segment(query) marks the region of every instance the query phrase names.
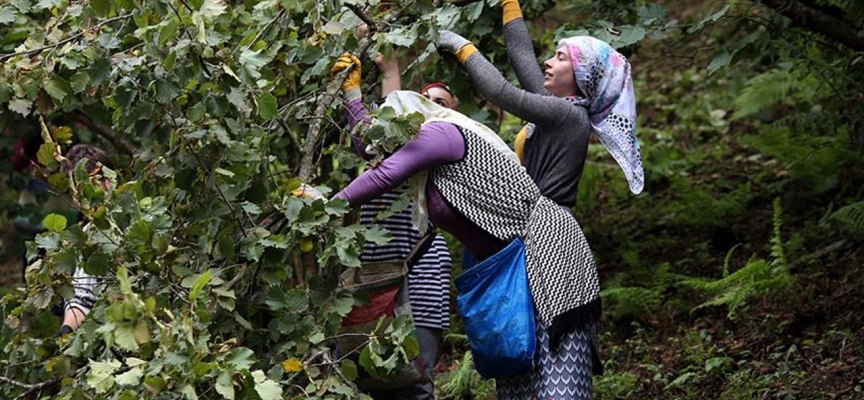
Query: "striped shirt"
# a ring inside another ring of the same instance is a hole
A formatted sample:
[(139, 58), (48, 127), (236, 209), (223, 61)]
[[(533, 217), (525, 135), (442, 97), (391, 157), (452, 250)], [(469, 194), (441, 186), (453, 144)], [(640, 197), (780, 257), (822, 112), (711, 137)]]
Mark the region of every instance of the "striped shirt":
[[(452, 259), (443, 236), (437, 233), (427, 252), (411, 268), (408, 277), (408, 288), (415, 325), (435, 329), (447, 329), (450, 325), (450, 284)], [(360, 223), (366, 225), (375, 225), (390, 232), (392, 239), (383, 245), (367, 242), (360, 257), (361, 262), (397, 261), (406, 259), (414, 246), (423, 235), (412, 227), (411, 216), (413, 204), (409, 203), (407, 208), (391, 215), (380, 221), (375, 221), (378, 213), (388, 210), (405, 190), (404, 187), (381, 196), (361, 206)]]

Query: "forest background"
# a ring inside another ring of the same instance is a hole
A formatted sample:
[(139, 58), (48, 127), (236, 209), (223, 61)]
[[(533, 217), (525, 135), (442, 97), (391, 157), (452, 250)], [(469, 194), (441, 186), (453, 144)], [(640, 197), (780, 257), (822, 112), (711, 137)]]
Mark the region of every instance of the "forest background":
[[(328, 74), (334, 58), (348, 50), (364, 57), (364, 92), (374, 101), (378, 89), (377, 72), (366, 56), (374, 51), (393, 52), (402, 60), (405, 88), (418, 88), (432, 80), (446, 80), (462, 100), (462, 112), (488, 124), (510, 141), (522, 123), (477, 96), (455, 60), (438, 54), (431, 42), (443, 27), (465, 35), (516, 83), (505, 59), (498, 0), (304, 0), (236, 1), (212, 0), (9, 0), (0, 5), (0, 228), (2, 259), (0, 315), (0, 398), (225, 399), (356, 398), (352, 380), (360, 367), (385, 373), (414, 351), (404, 325), (391, 326), (385, 339), (373, 340), (358, 364), (334, 357), (332, 339), (354, 299), (337, 288), (338, 271), (355, 265), (363, 241), (386, 241), (386, 233), (346, 223), (348, 205), (291, 196), (302, 180), (330, 194), (347, 184), (362, 165), (348, 147), (338, 90), (344, 76)], [(864, 163), (864, 4), (856, 0), (674, 1), (522, 1), (540, 61), (550, 54), (558, 37), (587, 33), (608, 41), (631, 59), (637, 93), (638, 127), (647, 177), (645, 193), (634, 197), (604, 148), (592, 143), (575, 210), (600, 266), (605, 310), (600, 331), (605, 374), (594, 379), (597, 399), (864, 399), (864, 333), (860, 316), (864, 308)], [(28, 176), (13, 172), (9, 158), (20, 135), (43, 135), (39, 172), (59, 192), (68, 192), (100, 233), (99, 238), (61, 217), (17, 205)], [(478, 379), (457, 317), (445, 343), (436, 385), (441, 399), (493, 398), (494, 382)], [(71, 294), (70, 275), (76, 266), (109, 278), (108, 289), (80, 331), (66, 338), (52, 338), (60, 323), (50, 310)], [(72, 143), (93, 143), (110, 151), (116, 187), (104, 192), (82, 169), (60, 174), (57, 163)], [(22, 285), (20, 258), (24, 248), (12, 221), (19, 216), (48, 228), (29, 248), (45, 254), (28, 268), (28, 285)], [(375, 27), (367, 37), (355, 38), (353, 27), (363, 21)], [(462, 250), (450, 240), (456, 260)]]

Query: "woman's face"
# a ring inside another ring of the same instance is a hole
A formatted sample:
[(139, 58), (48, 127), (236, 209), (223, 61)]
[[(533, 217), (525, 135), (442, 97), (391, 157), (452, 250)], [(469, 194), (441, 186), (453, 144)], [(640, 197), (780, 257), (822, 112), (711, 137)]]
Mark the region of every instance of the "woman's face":
[(575, 96), (577, 92), (575, 78), (573, 69), (568, 50), (565, 46), (561, 46), (556, 52), (553, 57), (544, 62), (545, 70), (545, 76), (544, 87), (557, 97), (562, 97)]
[(457, 105), (456, 99), (446, 90), (442, 88), (438, 87), (432, 87), (427, 89), (423, 94), (433, 102), (443, 107), (450, 109), (454, 109)]

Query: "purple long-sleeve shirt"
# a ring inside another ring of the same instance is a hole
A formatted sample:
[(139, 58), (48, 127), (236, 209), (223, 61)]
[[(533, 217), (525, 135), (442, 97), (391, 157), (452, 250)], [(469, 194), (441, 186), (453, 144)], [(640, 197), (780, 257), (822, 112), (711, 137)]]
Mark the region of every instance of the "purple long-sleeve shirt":
[[(413, 176), (437, 165), (459, 161), (465, 156), (465, 140), (454, 124), (437, 121), (423, 125), (415, 138), (411, 140), (376, 167), (366, 171), (335, 196), (346, 199), (352, 206), (358, 206), (398, 187)], [(451, 233), (481, 260), (504, 248), (505, 243), (488, 234), (458, 212), (449, 205), (430, 179), (426, 184), (427, 208), (431, 221), (442, 229)], [(348, 124), (352, 128), (361, 121), (366, 121), (367, 110), (360, 99), (348, 103)], [(355, 140), (354, 144), (363, 155), (365, 146), (361, 140)]]

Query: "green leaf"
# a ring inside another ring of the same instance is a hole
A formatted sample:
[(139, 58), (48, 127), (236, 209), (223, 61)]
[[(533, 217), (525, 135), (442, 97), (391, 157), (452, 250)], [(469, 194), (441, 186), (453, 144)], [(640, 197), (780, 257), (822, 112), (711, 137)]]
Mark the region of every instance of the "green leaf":
[(13, 23), (16, 20), (17, 12), (15, 8), (7, 5), (0, 9), (0, 25), (5, 25)]
[(70, 79), (69, 83), (72, 90), (76, 94), (81, 92), (85, 90), (90, 82), (90, 77), (86, 72), (80, 71), (74, 74)]
[(365, 240), (377, 244), (382, 245), (387, 243), (392, 240), (392, 236), (389, 231), (380, 227), (376, 226), (375, 227), (367, 229), (364, 234)]
[(187, 116), (191, 122), (196, 122), (201, 120), (205, 115), (207, 110), (205, 102), (200, 102), (193, 106), (187, 111)]
[(193, 385), (189, 384), (186, 384), (180, 388), (179, 392), (183, 394), (187, 400), (198, 400), (198, 396), (196, 391)]
[(90, 360), (89, 364), (90, 370), (88, 373), (86, 378), (88, 386), (94, 389), (96, 393), (105, 393), (114, 386), (115, 382), (113, 375), (114, 372), (122, 366), (122, 365), (119, 361), (113, 360), (105, 362)]
[(236, 370), (247, 370), (256, 362), (253, 351), (247, 348), (243, 347), (239, 347), (232, 350), (228, 357), (226, 361), (229, 363), (234, 365)]
[(97, 16), (103, 17), (107, 17), (111, 10), (111, 0), (91, 0), (89, 3), (90, 7)]
[(156, 81), (156, 99), (158, 103), (165, 104), (170, 104), (174, 102), (180, 93), (180, 89), (177, 85), (170, 81), (163, 79), (159, 79), (161, 80)]
[(251, 371), (255, 384), (255, 390), (261, 398), (263, 400), (282, 400), (282, 388), (278, 383), (266, 377), (263, 371), (259, 370)]
[(640, 41), (645, 37), (647, 32), (644, 28), (640, 27), (627, 26), (620, 29), (621, 33), (617, 40), (617, 47), (623, 47), (631, 45), (636, 43)]
[(350, 204), (345, 200), (340, 198), (336, 198), (327, 202), (325, 206), (325, 212), (330, 215), (340, 216), (348, 213), (351, 209)]
[(258, 113), (261, 118), (265, 120), (270, 120), (274, 118), (278, 115), (278, 106), (276, 98), (268, 92), (263, 92), (258, 100)]
[(160, 46), (164, 46), (170, 41), (174, 39), (177, 35), (179, 31), (179, 24), (176, 18), (170, 18), (162, 27), (159, 32), (159, 42)]
[(143, 378), (143, 372), (141, 368), (133, 368), (128, 371), (118, 375), (115, 378), (116, 384), (121, 385), (137, 386), (141, 381), (142, 376)]
[(358, 376), (358, 367), (353, 361), (349, 359), (344, 359), (341, 365), (341, 370), (347, 379), (352, 380), (356, 379)]
[(48, 94), (53, 98), (60, 102), (63, 102), (65, 98), (72, 93), (72, 89), (68, 83), (62, 78), (58, 76), (53, 76), (52, 78), (48, 79), (43, 82), (43, 87)]
[(250, 76), (257, 79), (261, 76), (259, 70), (269, 62), (270, 58), (267, 53), (262, 50), (257, 51), (253, 51), (249, 49), (244, 49), (241, 53), (239, 59), (240, 64), (244, 67)]
[(88, 259), (85, 265), (84, 270), (89, 274), (95, 276), (103, 276), (107, 273), (109, 265), (110, 259), (109, 255), (101, 251), (97, 251), (92, 254)]
[(116, 326), (113, 332), (114, 340), (117, 345), (124, 349), (132, 351), (136, 351), (139, 349), (138, 344), (135, 339), (135, 334), (134, 330), (132, 326), (126, 323), (123, 323), (117, 326)]
[(729, 64), (732, 58), (732, 56), (728, 51), (724, 51), (719, 54), (715, 56), (707, 67), (709, 75), (713, 74), (715, 72), (721, 68)]
[(219, 375), (215, 386), (216, 392), (220, 394), (224, 398), (230, 400), (235, 400), (235, 391), (233, 387), (233, 379), (231, 371), (222, 371)]
[(24, 116), (29, 115), (31, 107), (33, 103), (31, 101), (24, 99), (17, 98), (9, 102), (8, 106), (9, 110), (16, 112)]
[(284, 205), (283, 203), (284, 208), (283, 212), (289, 222), (293, 222), (296, 221), (305, 205), (305, 203), (301, 199), (294, 197), (286, 197)]
[(205, 0), (201, 7), (199, 11), (202, 16), (208, 19), (214, 18), (224, 14), (227, 8), (227, 4), (222, 0)]
[(93, 62), (87, 70), (87, 72), (93, 85), (98, 85), (102, 83), (106, 79), (110, 76), (113, 67), (110, 61), (106, 58), (99, 58)]
[(55, 158), (55, 153), (57, 146), (54, 142), (48, 142), (41, 145), (37, 153), (37, 158), (39, 163), (49, 168), (52, 168), (58, 165), (58, 163)]
[(210, 283), (212, 275), (209, 269), (196, 278), (192, 287), (190, 290), (189, 296), (190, 300), (194, 302), (200, 295), (203, 289), (206, 285)]
[(65, 216), (58, 214), (53, 213), (46, 215), (42, 222), (43, 227), (53, 232), (60, 232), (65, 229), (67, 224), (67, 220)]

